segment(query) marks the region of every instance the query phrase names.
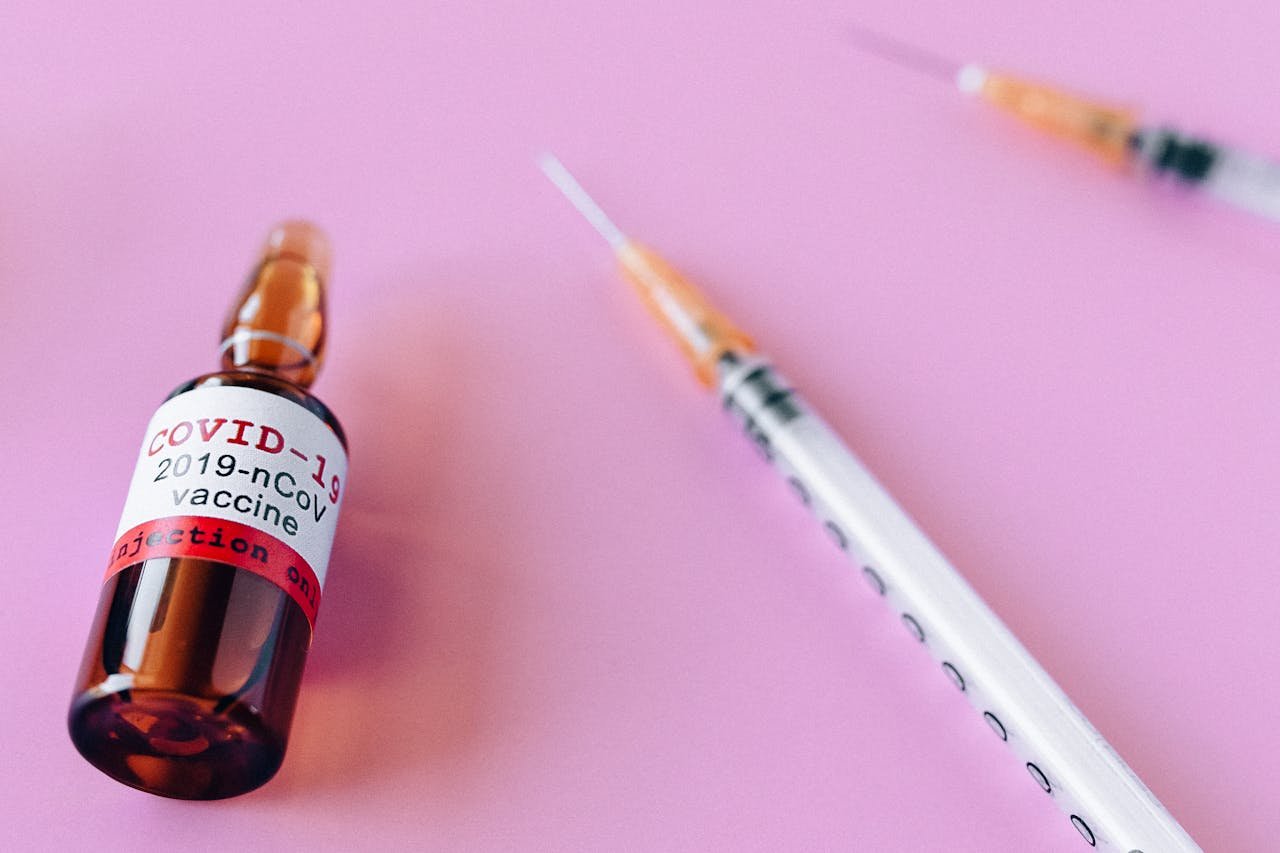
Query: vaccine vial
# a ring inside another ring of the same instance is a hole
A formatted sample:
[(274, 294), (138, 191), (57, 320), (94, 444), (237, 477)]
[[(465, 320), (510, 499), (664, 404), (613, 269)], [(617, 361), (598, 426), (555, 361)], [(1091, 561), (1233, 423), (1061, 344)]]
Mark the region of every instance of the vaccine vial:
[(269, 781), (282, 763), (346, 481), (346, 441), (340, 424), (327, 407), (307, 391), (323, 360), (329, 249), (323, 233), (306, 222), (287, 222), (274, 229), (222, 331), (221, 370), (183, 383), (161, 405), (146, 430), (115, 541), (108, 556), (105, 581), (69, 712), (69, 731), (75, 747), (91, 764), (120, 782), (157, 795), (189, 799), (217, 799), (245, 793)]

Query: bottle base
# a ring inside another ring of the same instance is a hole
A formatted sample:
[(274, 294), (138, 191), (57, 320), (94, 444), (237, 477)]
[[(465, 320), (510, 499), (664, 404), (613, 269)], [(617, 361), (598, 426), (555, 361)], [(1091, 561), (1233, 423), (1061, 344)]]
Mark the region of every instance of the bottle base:
[(164, 691), (128, 689), (109, 693), (88, 690), (73, 703), (68, 722), (72, 741), (83, 757), (108, 776), (134, 788), (160, 796), (192, 800), (222, 799), (253, 791), (273, 778), (283, 759), (285, 742), (264, 727), (256, 711), (237, 701), (223, 709), (213, 700)]

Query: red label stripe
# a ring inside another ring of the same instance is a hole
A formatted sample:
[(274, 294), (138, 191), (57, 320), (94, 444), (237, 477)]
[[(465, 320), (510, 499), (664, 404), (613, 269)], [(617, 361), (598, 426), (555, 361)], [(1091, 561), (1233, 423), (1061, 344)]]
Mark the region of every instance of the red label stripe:
[(114, 544), (104, 580), (124, 569), (151, 558), (189, 557), (225, 563), (261, 576), (288, 593), (301, 606), (313, 629), (321, 595), (320, 585), (313, 569), (297, 551), (276, 537), (250, 526), (238, 522), (198, 516), (174, 516), (149, 521), (127, 530)]

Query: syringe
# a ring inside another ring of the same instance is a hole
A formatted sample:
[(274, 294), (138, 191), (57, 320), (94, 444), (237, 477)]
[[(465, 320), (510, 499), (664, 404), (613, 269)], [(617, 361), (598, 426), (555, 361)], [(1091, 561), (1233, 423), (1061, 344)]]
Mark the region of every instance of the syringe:
[(1112, 164), (1123, 165), (1131, 163), (1156, 176), (1171, 175), (1184, 184), (1195, 186), (1222, 200), (1269, 219), (1280, 222), (1280, 162), (1178, 132), (1170, 127), (1143, 125), (1134, 110), (1077, 96), (1052, 87), (968, 63), (962, 63), (855, 25), (848, 29), (853, 43), (869, 53), (954, 84), (965, 94), (980, 97), (1030, 126), (1078, 144)]
[(611, 245), (626, 277), (685, 352), (701, 382), (715, 391), (752, 441), (816, 515), (837, 545), (848, 554), (875, 592), (885, 598), (914, 637), (929, 651), (950, 681), (965, 694), (1000, 739), (1009, 745), (1040, 788), (1054, 798), (1089, 846), (1126, 853), (1189, 853), (1200, 849), (1062, 691), (836, 435), (767, 360), (757, 354), (750, 339), (654, 252), (637, 244), (620, 231), (557, 159), (548, 154), (540, 158), (541, 169)]

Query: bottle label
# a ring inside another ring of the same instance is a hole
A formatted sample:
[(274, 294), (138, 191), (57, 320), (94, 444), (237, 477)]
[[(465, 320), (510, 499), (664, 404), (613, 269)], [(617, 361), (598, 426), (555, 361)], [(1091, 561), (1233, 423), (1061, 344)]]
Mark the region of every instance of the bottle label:
[(254, 388), (212, 386), (190, 390), (163, 403), (150, 422), (136, 465), (107, 570), (107, 577), (149, 558), (188, 557), (222, 562), (258, 574), (280, 587), (300, 605), (314, 627), (346, 479), (347, 455), (335, 433), (314, 413), (288, 399)]

